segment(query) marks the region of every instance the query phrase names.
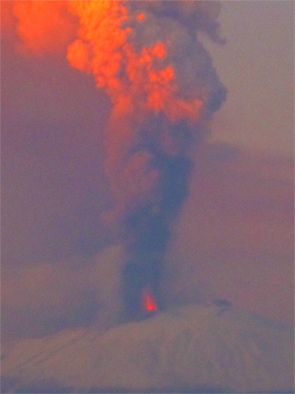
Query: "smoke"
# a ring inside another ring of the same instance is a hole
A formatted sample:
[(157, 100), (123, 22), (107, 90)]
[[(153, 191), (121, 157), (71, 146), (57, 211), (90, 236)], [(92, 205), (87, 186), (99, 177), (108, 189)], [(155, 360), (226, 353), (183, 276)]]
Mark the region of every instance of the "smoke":
[(67, 10), (66, 1), (48, 1), (16, 1), (14, 5), (14, 14), (19, 21), (17, 29), (18, 34), (22, 40), (17, 49), (24, 54), (33, 54), (36, 56), (40, 56), (48, 54), (58, 56), (64, 53), (64, 52), (75, 36), (77, 25)]
[(23, 41), (23, 46), (34, 53), (58, 52), (67, 43), (79, 19), (78, 38), (67, 47), (67, 57), (71, 65), (80, 70), (94, 75), (97, 87), (104, 89), (111, 99), (113, 108), (105, 133), (105, 171), (113, 201), (113, 209), (105, 216), (106, 222), (120, 224), (124, 243), (126, 264), (122, 272), (126, 314), (130, 317), (141, 316), (141, 295), (146, 293), (146, 288), (153, 292), (161, 305), (160, 286), (164, 255), (170, 236), (171, 226), (187, 195), (189, 178), (192, 167), (190, 156), (190, 145), (201, 142), (206, 134), (210, 117), (220, 106), (225, 99), (226, 91), (217, 76), (209, 54), (198, 39), (200, 33), (221, 44), (217, 19), (220, 9), (220, 3), (204, 1), (124, 1), (90, 0), (86, 1), (50, 2), (16, 2), (14, 12), (19, 20), (18, 31)]

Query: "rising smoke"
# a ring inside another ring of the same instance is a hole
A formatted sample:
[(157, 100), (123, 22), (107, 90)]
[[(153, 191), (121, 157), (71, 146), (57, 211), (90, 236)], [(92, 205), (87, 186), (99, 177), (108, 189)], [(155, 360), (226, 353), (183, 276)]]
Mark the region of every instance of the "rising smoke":
[[(226, 90), (219, 80), (209, 55), (198, 38), (199, 34), (204, 34), (218, 43), (222, 43), (217, 20), (221, 5), (214, 1), (138, 1), (88, 0), (90, 1), (30, 2), (15, 2), (15, 14), (19, 19), (18, 31), (27, 49), (37, 54), (46, 52), (44, 46), (54, 51), (57, 40), (48, 39), (49, 32), (60, 29), (60, 21), (67, 20), (65, 32), (70, 32), (71, 21), (78, 17), (80, 27), (77, 33), (77, 39), (67, 48), (67, 58), (72, 66), (94, 75), (97, 87), (105, 90), (112, 100), (113, 108), (105, 133), (105, 170), (113, 200), (113, 210), (106, 215), (108, 222), (120, 224), (124, 241), (126, 262), (122, 272), (125, 313), (130, 318), (142, 317), (141, 298), (143, 294), (153, 295), (161, 307), (162, 302), (160, 287), (164, 255), (170, 235), (171, 226), (187, 195), (189, 178), (192, 167), (190, 156), (190, 146), (203, 140), (212, 113), (218, 109), (226, 97)], [(41, 32), (30, 33), (32, 19), (38, 12), (43, 16), (49, 13), (51, 22), (35, 24)]]

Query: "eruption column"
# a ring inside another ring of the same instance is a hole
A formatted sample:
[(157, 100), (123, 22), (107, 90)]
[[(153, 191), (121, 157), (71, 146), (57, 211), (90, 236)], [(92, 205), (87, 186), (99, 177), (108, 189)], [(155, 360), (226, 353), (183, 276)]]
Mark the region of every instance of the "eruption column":
[[(105, 146), (105, 170), (114, 202), (114, 209), (108, 216), (110, 221), (120, 222), (122, 228), (126, 255), (126, 262), (122, 272), (125, 313), (130, 318), (143, 317), (142, 300), (145, 300), (146, 310), (155, 311), (162, 303), (160, 288), (164, 254), (169, 240), (171, 226), (187, 194), (189, 176), (192, 165), (189, 155), (189, 148), (192, 142), (201, 142), (211, 114), (219, 108), (226, 95), (226, 91), (217, 76), (210, 57), (198, 39), (200, 31), (216, 42), (222, 42), (219, 36), (217, 19), (220, 9), (219, 3), (212, 1), (155, 1), (86, 0), (78, 1), (54, 2), (58, 10), (67, 8), (68, 12), (79, 19), (80, 26), (77, 39), (68, 47), (67, 57), (72, 66), (94, 75), (98, 88), (103, 88), (112, 100), (113, 110), (106, 129)], [(33, 40), (32, 35), (26, 34), (27, 16), (18, 11), (23, 39)], [(42, 8), (42, 2), (38, 2), (38, 9)], [(23, 8), (17, 6), (16, 12)]]

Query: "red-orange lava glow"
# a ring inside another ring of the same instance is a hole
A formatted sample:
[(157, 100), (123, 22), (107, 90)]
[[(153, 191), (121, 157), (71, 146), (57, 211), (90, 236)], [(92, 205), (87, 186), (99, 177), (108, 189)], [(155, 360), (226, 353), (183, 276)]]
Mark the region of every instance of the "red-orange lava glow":
[(158, 311), (159, 308), (156, 301), (154, 296), (149, 288), (145, 288), (142, 293), (142, 305), (144, 312), (149, 312), (149, 313)]

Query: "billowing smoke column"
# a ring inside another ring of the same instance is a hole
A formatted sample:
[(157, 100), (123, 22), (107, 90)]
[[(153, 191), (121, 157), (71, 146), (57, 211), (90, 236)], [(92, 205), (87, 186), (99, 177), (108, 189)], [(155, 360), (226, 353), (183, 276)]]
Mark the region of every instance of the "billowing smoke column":
[[(212, 65), (211, 58), (198, 39), (198, 34), (202, 32), (217, 42), (221, 42), (218, 32), (219, 25), (216, 19), (220, 10), (219, 3), (212, 1), (145, 1), (86, 0), (78, 1), (57, 2), (57, 12), (67, 7), (67, 12), (79, 17), (78, 39), (68, 47), (67, 56), (72, 66), (94, 75), (98, 87), (105, 89), (113, 103), (113, 110), (106, 130), (105, 147), (105, 168), (114, 202), (114, 210), (107, 215), (110, 222), (121, 223), (125, 245), (126, 261), (122, 274), (125, 311), (129, 318), (141, 317), (143, 313), (142, 301), (150, 311), (156, 310), (162, 302), (159, 288), (162, 272), (163, 258), (169, 238), (171, 225), (187, 194), (189, 176), (192, 165), (189, 155), (189, 149), (192, 143), (202, 140), (209, 119), (213, 112), (218, 109), (225, 98), (225, 89), (220, 82)], [(20, 2), (16, 4), (15, 13), (20, 18), (19, 31), (25, 41), (26, 37), (22, 24), (21, 7)]]

